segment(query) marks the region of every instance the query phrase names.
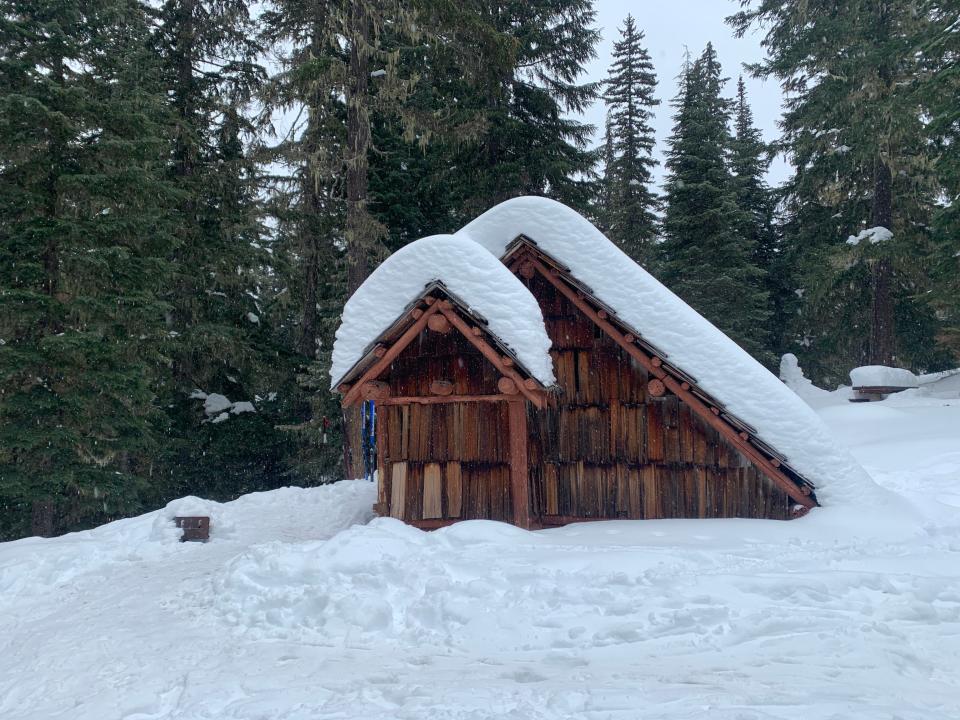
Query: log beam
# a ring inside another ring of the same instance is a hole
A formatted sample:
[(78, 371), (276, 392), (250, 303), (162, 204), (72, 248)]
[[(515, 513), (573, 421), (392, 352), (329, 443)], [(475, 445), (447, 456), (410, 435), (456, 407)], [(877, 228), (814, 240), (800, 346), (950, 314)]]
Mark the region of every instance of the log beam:
[(467, 402), (504, 402), (518, 399), (518, 395), (490, 394), (488, 395), (462, 395), (432, 396), (399, 396), (387, 398), (378, 402), (379, 406), (416, 404), (427, 405)]

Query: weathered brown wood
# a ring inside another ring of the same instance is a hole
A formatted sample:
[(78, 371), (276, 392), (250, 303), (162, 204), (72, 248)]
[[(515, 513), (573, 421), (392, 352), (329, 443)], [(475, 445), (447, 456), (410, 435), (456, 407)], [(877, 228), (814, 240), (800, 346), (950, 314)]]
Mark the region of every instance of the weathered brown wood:
[(655, 356), (649, 357), (635, 345), (626, 342), (623, 334), (607, 320), (602, 319), (583, 297), (583, 293), (575, 291), (555, 274), (551, 274), (539, 260), (535, 258), (531, 260), (542, 276), (631, 355), (635, 359), (665, 384), (668, 389), (687, 403), (713, 427), (741, 452), (754, 462), (797, 503), (812, 508), (817, 505), (809, 496), (804, 494), (798, 485), (770, 463), (769, 459), (737, 434), (734, 428), (711, 412), (703, 402), (690, 390), (684, 390), (681, 386), (681, 382), (671, 376), (661, 368), (663, 360)]
[(408, 520), (408, 524), (419, 529), (427, 531), (434, 530), (449, 526), (459, 521), (456, 519), (436, 519), (424, 520)]
[(528, 442), (526, 404), (520, 400), (509, 403), (510, 467), (510, 482), (514, 524), (523, 528), (528, 528), (531, 524), (528, 476)]
[(382, 358), (387, 352), (387, 348), (382, 344), (378, 344), (373, 351), (373, 355), (378, 358)]
[(545, 407), (546, 399), (542, 393), (527, 389), (523, 384), (523, 378), (511, 367), (505, 365), (502, 358), (490, 345), (480, 338), (473, 335), (468, 326), (457, 313), (447, 308), (441, 308), (441, 311), (450, 321), (502, 374), (513, 379), (524, 396), (538, 407)]
[(451, 381), (443, 379), (432, 381), (430, 385), (430, 391), (433, 395), (447, 397), (452, 395), (454, 390), (454, 385)]
[(424, 466), (423, 510), (422, 519), (434, 519), (443, 517), (442, 508), (442, 477), (440, 464), (436, 463), (429, 463)]
[(418, 319), (419, 318), (424, 314), (423, 310), (419, 308), (416, 308), (412, 310), (411, 314), (414, 319)]
[(389, 397), (391, 390), (389, 384), (378, 381), (369, 381), (362, 384), (360, 392), (361, 397), (366, 400), (380, 400)]
[(650, 395), (654, 397), (660, 397), (664, 395), (666, 391), (666, 386), (659, 378), (653, 378), (648, 383), (647, 388)]
[(377, 405), (389, 406), (398, 405), (436, 405), (460, 403), (464, 402), (473, 403), (488, 403), (503, 402), (516, 397), (503, 394), (491, 394), (489, 395), (459, 395), (437, 396), (404, 396), (384, 398)]
[(391, 489), (390, 516), (402, 520), (405, 516), (407, 465), (405, 462), (392, 463), (391, 474)]
[(176, 527), (183, 530), (180, 540), (182, 542), (207, 542), (209, 538), (211, 522), (209, 516), (178, 516), (174, 518)]
[(428, 327), (431, 331), (443, 334), (449, 333), (452, 329), (452, 327), (448, 319), (442, 315), (437, 314), (430, 317), (428, 321)]
[(501, 377), (498, 381), (497, 386), (501, 393), (508, 395), (516, 395), (519, 391), (517, 385), (514, 380), (508, 377)]
[(381, 516), (387, 514), (388, 504), (387, 488), (388, 484), (388, 469), (387, 458), (391, 434), (389, 413), (385, 413), (377, 417), (377, 431), (376, 435), (377, 449), (377, 502), (374, 507), (374, 512)]
[(463, 491), (461, 465), (459, 462), (451, 462), (446, 464), (446, 476), (445, 480), (447, 507), (447, 516), (451, 518), (458, 518), (461, 513)]
[(384, 354), (377, 362), (372, 365), (343, 397), (340, 404), (344, 407), (348, 407), (356, 403), (359, 398), (359, 390), (364, 382), (376, 379), (390, 364), (422, 331), (431, 315), (436, 312), (439, 308), (432, 306), (416, 320)]

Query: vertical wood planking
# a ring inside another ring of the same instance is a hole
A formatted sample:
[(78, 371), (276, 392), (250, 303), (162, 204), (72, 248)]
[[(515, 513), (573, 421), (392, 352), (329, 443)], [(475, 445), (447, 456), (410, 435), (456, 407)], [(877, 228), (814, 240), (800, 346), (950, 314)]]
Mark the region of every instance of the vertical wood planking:
[(390, 516), (401, 520), (405, 518), (406, 500), (406, 487), (407, 463), (401, 462), (397, 462), (392, 464), (391, 473), (391, 493)]
[(445, 481), (446, 491), (447, 511), (446, 515), (450, 518), (456, 518), (460, 517), (461, 513), (463, 494), (461, 467), (460, 462), (449, 462), (446, 466), (446, 476)]
[(440, 463), (429, 463), (424, 466), (423, 477), (423, 506), (422, 519), (435, 519), (443, 517), (442, 508), (442, 477)]
[(510, 448), (510, 482), (514, 524), (527, 529), (530, 525), (530, 508), (528, 474), (528, 463), (527, 446), (528, 440), (526, 402), (522, 401), (512, 401), (507, 403), (508, 407)]

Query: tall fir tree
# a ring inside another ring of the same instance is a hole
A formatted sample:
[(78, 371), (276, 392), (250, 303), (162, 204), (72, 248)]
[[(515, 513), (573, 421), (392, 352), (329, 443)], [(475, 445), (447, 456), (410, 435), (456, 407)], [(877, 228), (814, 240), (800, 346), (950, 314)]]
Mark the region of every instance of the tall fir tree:
[(607, 107), (606, 152), (603, 183), (604, 203), (601, 214), (609, 238), (641, 265), (648, 265), (654, 257), (654, 244), (658, 234), (657, 219), (658, 200), (652, 189), (652, 171), (657, 163), (653, 156), (655, 134), (651, 122), (654, 109), (660, 102), (654, 95), (657, 82), (650, 55), (642, 45), (644, 34), (638, 30), (632, 16), (628, 15), (620, 32), (621, 39), (614, 43), (611, 65), (604, 86), (603, 98)]
[[(792, 155), (796, 170), (787, 188), (786, 252), (800, 270), (797, 290), (803, 297), (793, 334), (805, 364), (823, 381), (843, 381), (850, 367), (867, 363), (907, 365), (919, 370), (935, 367), (945, 359), (935, 346), (938, 322), (929, 306), (923, 259), (929, 252), (931, 220), (939, 190), (933, 168), (933, 145), (928, 138), (927, 103), (915, 80), (927, 74), (927, 40), (937, 35), (940, 22), (928, 0), (917, 3), (865, 3), (857, 1), (789, 3), (761, 0), (728, 19), (740, 35), (753, 25), (765, 27), (766, 60), (751, 69), (760, 76), (780, 78), (789, 94), (784, 118), (782, 146)], [(848, 246), (845, 239), (875, 226), (892, 231), (892, 241)]]
[[(369, 166), (375, 116), (397, 111), (417, 79), (404, 73), (397, 42), (418, 43), (425, 31), (420, 22), (429, 0), (409, 4), (394, 0), (346, 0), (321, 4), (290, 0), (275, 0), (263, 17), (267, 36), (278, 51), (283, 68), (277, 80), (280, 91), (277, 107), (300, 107), (305, 111), (306, 123), (292, 128), (293, 140), (287, 144), (287, 157), (298, 157), (302, 165), (293, 172), (309, 183), (298, 185), (300, 238), (307, 226), (332, 217), (329, 212), (342, 209), (342, 223), (327, 224), (324, 236), (307, 238), (304, 246), (308, 253), (301, 287), (316, 300), (324, 274), (330, 269), (326, 261), (341, 248), (345, 296), (354, 292), (385, 253), (385, 229), (370, 210)], [(312, 330), (302, 338), (301, 351), (309, 350), (317, 361), (308, 374), (310, 387), (324, 385), (333, 334), (321, 337), (319, 302), (302, 302), (304, 327)], [(362, 475), (361, 428), (359, 412), (347, 408), (337, 420), (344, 446), (344, 470), (349, 478)], [(336, 307), (346, 298), (341, 291)], [(327, 317), (328, 324), (335, 322), (335, 315)]]
[[(161, 61), (173, 118), (169, 175), (184, 195), (176, 213), (178, 244), (170, 259), (174, 277), (168, 289), (170, 337), (166, 345), (172, 371), (159, 388), (168, 417), (166, 446), (162, 465), (174, 496), (190, 492), (223, 499), (289, 482), (281, 470), (288, 439), (273, 428), (285, 419), (286, 404), (267, 399), (290, 382), (294, 369), (282, 347), (273, 339), (262, 290), (272, 262), (267, 246), (257, 168), (250, 151), (258, 131), (251, 105), (266, 75), (258, 60), (261, 52), (246, 0), (166, 0), (158, 9), (154, 45)], [(226, 415), (229, 420), (214, 423), (198, 395), (218, 392), (233, 401), (253, 402), (258, 412)]]
[(589, 214), (597, 190), (595, 180), (596, 153), (587, 148), (594, 128), (569, 115), (582, 112), (598, 95), (598, 84), (581, 82), (585, 63), (594, 57), (599, 32), (592, 26), (595, 16), (590, 0), (475, 0), (473, 7), (500, 40), (495, 46), (510, 54), (507, 62), (490, 62), (475, 88), (482, 101), (487, 128), (478, 146), (466, 146), (456, 159), (463, 176), (463, 213), (469, 219), (506, 199), (521, 195), (547, 195)]
[(744, 235), (745, 217), (737, 202), (737, 188), (728, 166), (727, 157), (732, 144), (729, 128), (731, 104), (721, 93), (724, 82), (715, 50), (709, 43), (701, 56), (684, 70), (675, 107), (675, 124), (669, 142), (666, 165), (668, 175), (665, 185), (664, 241), (660, 246), (663, 257), (662, 278), (665, 284), (758, 359), (770, 363), (767, 335), (769, 316), (767, 293), (764, 289), (764, 274), (755, 262), (756, 244), (752, 237)]
[(933, 245), (930, 261), (932, 283), (930, 297), (940, 320), (938, 341), (952, 353), (953, 364), (960, 363), (960, 151), (960, 104), (955, 99), (960, 96), (960, 75), (957, 71), (957, 59), (960, 55), (960, 7), (950, 2), (935, 2), (928, 7), (933, 31), (924, 44), (927, 71), (918, 84), (917, 90), (928, 110), (930, 122), (927, 127), (935, 149), (934, 167), (945, 201), (934, 212)]
[(168, 144), (166, 103), (158, 64), (150, 49), (147, 7), (134, 0), (112, 0), (84, 5), (16, 0), (2, 5), (0, 81), (0, 315), (0, 474), (1, 536), (60, 532), (142, 509), (162, 423), (152, 387), (166, 363), (161, 347), (168, 334), (164, 317), (170, 306), (159, 297), (169, 278), (168, 256), (175, 242), (171, 217), (180, 198), (166, 174)]
[(771, 350), (779, 349), (778, 329), (782, 327), (785, 310), (784, 295), (793, 292), (783, 284), (777, 249), (777, 235), (774, 225), (775, 200), (765, 178), (770, 162), (769, 146), (764, 142), (761, 133), (754, 123), (753, 114), (746, 95), (745, 84), (741, 76), (738, 81), (733, 111), (733, 135), (729, 157), (729, 162), (738, 207), (741, 212), (739, 233), (753, 245), (752, 263), (761, 271), (762, 285), (770, 300), (771, 320), (767, 329)]

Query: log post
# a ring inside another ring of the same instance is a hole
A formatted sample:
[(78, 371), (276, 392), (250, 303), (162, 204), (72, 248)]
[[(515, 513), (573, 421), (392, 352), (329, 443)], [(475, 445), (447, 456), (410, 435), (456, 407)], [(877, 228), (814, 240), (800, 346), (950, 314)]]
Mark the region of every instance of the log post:
[(519, 399), (508, 403), (508, 409), (510, 445), (510, 464), (511, 492), (514, 520), (514, 524), (527, 530), (531, 526), (529, 492), (528, 463), (528, 443), (526, 402)]

